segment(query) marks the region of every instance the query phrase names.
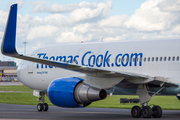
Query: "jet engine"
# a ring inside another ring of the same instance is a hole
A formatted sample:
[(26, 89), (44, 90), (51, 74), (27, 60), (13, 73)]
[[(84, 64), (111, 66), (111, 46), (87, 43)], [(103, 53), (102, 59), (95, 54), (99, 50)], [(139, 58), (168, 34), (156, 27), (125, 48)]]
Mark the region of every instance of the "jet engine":
[(103, 89), (96, 88), (92, 87), (89, 85), (84, 83), (83, 80), (84, 79), (73, 77), (69, 77), (65, 78), (60, 78), (56, 79), (50, 83), (49, 87), (48, 88), (48, 96), (51, 102), (55, 105), (61, 107), (73, 107), (71, 108), (79, 107), (83, 107), (87, 106), (92, 103), (91, 102), (99, 100), (105, 99), (107, 95), (107, 92)]

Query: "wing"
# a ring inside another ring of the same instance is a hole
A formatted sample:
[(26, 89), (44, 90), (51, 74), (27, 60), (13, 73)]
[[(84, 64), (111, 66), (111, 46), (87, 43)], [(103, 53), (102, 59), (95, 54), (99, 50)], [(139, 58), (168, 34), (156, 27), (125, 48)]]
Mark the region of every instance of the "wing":
[(48, 60), (22, 55), (18, 53), (17, 53), (15, 45), (16, 39), (16, 31), (17, 13), (17, 4), (13, 4), (10, 8), (9, 15), (2, 43), (1, 50), (2, 54), (13, 57), (29, 61), (40, 63), (48, 65), (57, 67), (71, 70), (87, 74), (90, 74), (95, 76), (116, 77), (123, 77), (129, 81), (129, 82), (137, 84), (144, 84), (149, 83), (162, 86), (162, 85), (169, 86), (175, 86), (177, 85), (168, 82), (168, 79), (160, 77), (153, 77), (139, 74), (133, 73), (124, 72), (110, 71), (105, 69), (89, 67), (71, 64), (64, 63), (60, 62), (56, 62)]

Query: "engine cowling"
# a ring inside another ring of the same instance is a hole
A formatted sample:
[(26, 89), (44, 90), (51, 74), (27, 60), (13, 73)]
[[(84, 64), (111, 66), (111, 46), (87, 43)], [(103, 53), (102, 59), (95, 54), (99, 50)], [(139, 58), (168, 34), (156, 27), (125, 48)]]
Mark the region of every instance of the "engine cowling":
[(54, 105), (62, 107), (73, 107), (71, 108), (80, 107), (84, 107), (90, 104), (91, 104), (91, 102), (103, 99), (105, 99), (107, 95), (107, 93), (105, 90), (92, 87), (89, 85), (84, 83), (83, 80), (84, 79), (72, 77), (67, 77), (69, 78), (60, 78), (56, 79), (50, 83), (49, 87), (48, 88), (48, 96), (50, 100)]

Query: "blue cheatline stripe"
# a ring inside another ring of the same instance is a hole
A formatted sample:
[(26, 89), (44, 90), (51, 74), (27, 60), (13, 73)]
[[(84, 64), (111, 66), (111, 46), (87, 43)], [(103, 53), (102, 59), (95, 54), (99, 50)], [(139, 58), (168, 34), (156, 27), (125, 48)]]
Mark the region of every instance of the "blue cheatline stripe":
[(6, 55), (9, 54), (16, 54), (17, 52), (15, 46), (16, 33), (16, 29), (17, 13), (17, 4), (12, 4), (14, 5), (11, 5), (8, 19), (5, 32), (4, 35), (4, 36), (1, 49), (2, 53)]

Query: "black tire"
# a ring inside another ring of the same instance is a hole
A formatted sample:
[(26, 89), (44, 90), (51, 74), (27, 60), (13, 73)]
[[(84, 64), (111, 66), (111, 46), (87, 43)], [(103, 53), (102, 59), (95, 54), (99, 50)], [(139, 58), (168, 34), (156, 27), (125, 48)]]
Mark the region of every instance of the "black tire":
[(145, 118), (150, 118), (151, 117), (153, 112), (152, 113), (152, 109), (148, 106), (144, 106), (146, 107), (143, 107), (142, 112), (142, 117)]
[(155, 118), (161, 118), (162, 114), (162, 110), (160, 106), (155, 106), (152, 108), (153, 114), (151, 115)]
[(48, 104), (46, 103), (44, 103), (43, 109), (44, 111), (48, 111)]
[(40, 111), (44, 110), (43, 109), (43, 104), (41, 103), (40, 102), (37, 106), (37, 110)]
[(141, 116), (141, 108), (138, 106), (134, 106), (131, 110), (131, 114), (133, 118), (140, 118)]

